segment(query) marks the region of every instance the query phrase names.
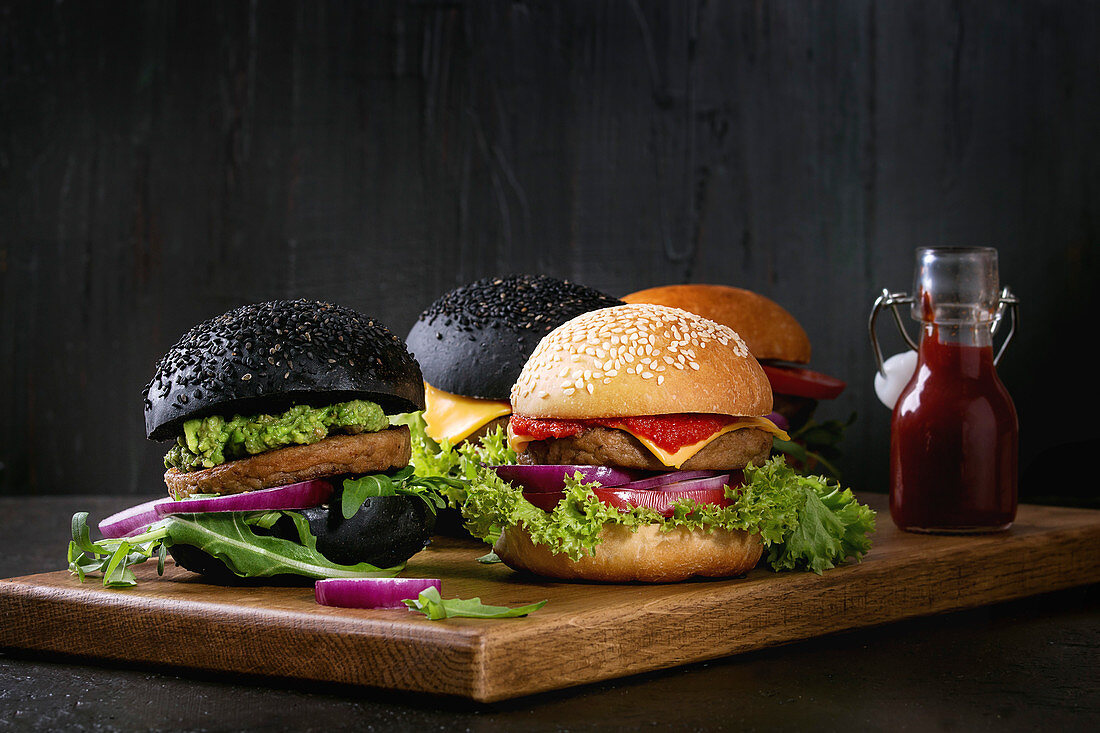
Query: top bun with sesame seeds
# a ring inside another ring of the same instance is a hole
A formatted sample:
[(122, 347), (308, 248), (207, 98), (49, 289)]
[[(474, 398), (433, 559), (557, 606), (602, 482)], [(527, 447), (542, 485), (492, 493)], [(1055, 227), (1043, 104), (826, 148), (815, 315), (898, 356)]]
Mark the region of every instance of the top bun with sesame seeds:
[(144, 390), (146, 434), (151, 441), (174, 438), (185, 421), (212, 414), (257, 413), (280, 411), (296, 403), (320, 405), (355, 399), (371, 400), (390, 413), (424, 409), (424, 394), (420, 368), (402, 341), (378, 321), (352, 309), (330, 303), (302, 299), (274, 301), (245, 305), (192, 327), (157, 363), (154, 376)]
[(648, 304), (630, 304), (593, 312), (572, 319), (546, 336), (527, 362), (511, 392), (512, 412), (531, 417), (573, 420), (681, 413), (700, 413), (740, 416), (765, 416), (772, 410), (772, 393), (768, 379), (740, 336), (728, 327), (680, 309)]

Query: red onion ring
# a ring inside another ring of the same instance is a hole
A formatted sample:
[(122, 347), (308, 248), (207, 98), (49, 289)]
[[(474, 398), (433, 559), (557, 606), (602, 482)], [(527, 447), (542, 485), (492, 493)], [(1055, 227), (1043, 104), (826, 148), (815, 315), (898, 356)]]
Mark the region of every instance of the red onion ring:
[(404, 600), (417, 598), (422, 591), (430, 587), (434, 587), (441, 592), (441, 581), (437, 579), (397, 578), (333, 578), (318, 580), (315, 584), (315, 598), (317, 603), (322, 605), (351, 608), (404, 608)]
[(605, 487), (614, 487), (623, 485), (638, 478), (643, 472), (604, 466), (578, 465), (506, 465), (489, 467), (502, 479), (516, 485), (528, 492), (559, 492), (563, 490), (566, 478), (579, 472), (585, 482), (596, 482)]
[(284, 486), (213, 497), (189, 498), (178, 500), (168, 499), (155, 503), (154, 508), (158, 518), (176, 514), (286, 510), (310, 508), (326, 503), (332, 496), (335, 490), (330, 482), (318, 479)]
[(152, 500), (130, 507), (112, 515), (99, 522), (98, 527), (104, 538), (111, 539), (127, 537), (140, 533), (151, 524), (161, 518), (157, 511), (157, 506), (162, 503), (171, 501), (171, 499), (162, 498)]
[(619, 488), (642, 490), (649, 490), (662, 488), (670, 484), (702, 478), (708, 478), (722, 475), (723, 471), (711, 470), (694, 470), (692, 471), (677, 471), (669, 472), (631, 482), (623, 485)]

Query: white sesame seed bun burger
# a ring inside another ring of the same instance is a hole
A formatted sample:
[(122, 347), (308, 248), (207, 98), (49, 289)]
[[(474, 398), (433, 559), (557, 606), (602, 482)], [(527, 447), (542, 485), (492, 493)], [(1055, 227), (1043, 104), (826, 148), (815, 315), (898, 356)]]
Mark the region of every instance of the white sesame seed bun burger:
[[(763, 547), (757, 534), (696, 521), (680, 521), (685, 501), (693, 507), (686, 519), (732, 507), (744, 467), (763, 464), (770, 452), (773, 435), (787, 436), (766, 418), (772, 408), (772, 393), (767, 377), (741, 337), (730, 328), (683, 310), (658, 305), (630, 304), (591, 312), (570, 320), (546, 336), (531, 355), (511, 391), (512, 416), (509, 423), (509, 441), (523, 463), (531, 466), (608, 467), (628, 472), (634, 481), (593, 489), (595, 497), (618, 512), (633, 512), (644, 519), (618, 520), (603, 527), (595, 553), (572, 558), (551, 543), (540, 542), (523, 523), (504, 527), (494, 550), (511, 567), (557, 578), (608, 581), (669, 582), (696, 576), (719, 577), (740, 575), (757, 565)], [(524, 498), (547, 511), (556, 511), (556, 504), (535, 492), (524, 491)]]

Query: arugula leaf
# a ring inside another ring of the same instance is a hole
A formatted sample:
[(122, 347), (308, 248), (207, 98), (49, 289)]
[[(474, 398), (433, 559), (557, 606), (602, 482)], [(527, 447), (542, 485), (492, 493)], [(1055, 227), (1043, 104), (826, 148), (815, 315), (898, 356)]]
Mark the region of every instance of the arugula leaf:
[(417, 599), (408, 599), (403, 601), (409, 609), (422, 612), (431, 620), (460, 617), (493, 619), (518, 617), (525, 616), (543, 607), (548, 600), (515, 608), (482, 604), (479, 597), (468, 599), (442, 599), (438, 589), (433, 586), (421, 592)]
[(344, 481), (341, 502), (341, 511), (344, 518), (349, 519), (356, 514), (367, 498), (402, 495), (418, 497), (426, 503), (431, 512), (435, 514), (437, 509), (447, 505), (440, 491), (452, 484), (460, 484), (457, 480), (441, 477), (413, 477), (413, 468), (409, 466), (396, 472), (391, 476), (384, 474), (374, 474)]
[[(158, 574), (163, 573), (168, 548), (175, 544), (192, 545), (222, 560), (232, 572), (242, 577), (267, 577), (279, 574), (293, 574), (313, 578), (344, 577), (392, 577), (404, 568), (404, 564), (384, 569), (365, 563), (342, 565), (331, 562), (316, 550), (316, 537), (311, 533), (307, 519), (298, 512), (279, 512), (225, 513), (174, 515), (152, 525), (143, 533), (132, 537), (91, 541), (86, 512), (75, 513), (72, 522), (72, 538), (68, 550), (68, 568), (82, 583), (89, 574), (102, 573), (104, 587), (130, 587), (137, 584), (131, 568), (157, 556)], [(294, 524), (298, 542), (255, 532), (253, 528), (268, 528), (281, 516), (289, 517)]]
[[(79, 512), (73, 515), (71, 525), (72, 539), (69, 544), (68, 555), (69, 570), (83, 582), (87, 574), (102, 573), (104, 587), (129, 587), (137, 584), (129, 567), (147, 560), (155, 553), (163, 553), (162, 544), (166, 536), (164, 521), (153, 524), (143, 533), (132, 537), (94, 542), (90, 538), (90, 531), (87, 524), (88, 512)], [(163, 573), (163, 563), (158, 561), (158, 573)]]
[(293, 574), (316, 579), (336, 577), (392, 577), (404, 568), (404, 563), (394, 567), (382, 569), (366, 563), (343, 565), (331, 562), (316, 550), (316, 539), (309, 530), (308, 520), (301, 514), (294, 512), (284, 512), (295, 524), (299, 542), (295, 542), (275, 536), (255, 534), (247, 521), (247, 515), (236, 513), (177, 515), (168, 518), (166, 528), (171, 542), (192, 545), (223, 561), (230, 570), (240, 577), (267, 577), (280, 574)]

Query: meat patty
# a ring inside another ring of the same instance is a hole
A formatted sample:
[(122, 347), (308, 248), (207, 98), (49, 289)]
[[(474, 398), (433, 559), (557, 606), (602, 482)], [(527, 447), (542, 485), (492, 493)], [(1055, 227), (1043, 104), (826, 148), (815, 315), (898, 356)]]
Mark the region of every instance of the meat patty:
[[(526, 464), (609, 465), (655, 471), (669, 471), (668, 467), (631, 434), (622, 430), (602, 427), (593, 427), (571, 437), (535, 441), (528, 444), (527, 450), (519, 455), (519, 462)], [(681, 470), (731, 470), (744, 468), (748, 464), (762, 465), (769, 455), (772, 445), (772, 434), (755, 428), (746, 428), (725, 433), (711, 442), (682, 465)]]
[(207, 469), (183, 473), (173, 467), (164, 474), (169, 494), (178, 499), (193, 494), (203, 493), (230, 494), (285, 485), (335, 475), (376, 473), (408, 465), (411, 453), (410, 432), (408, 426), (397, 426), (377, 432), (352, 435), (334, 435), (312, 444), (291, 446), (232, 461)]

